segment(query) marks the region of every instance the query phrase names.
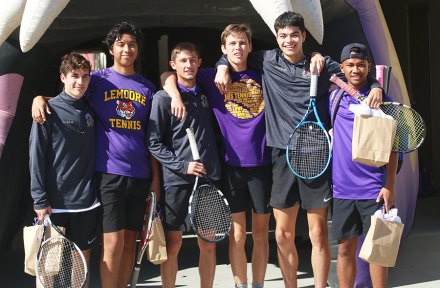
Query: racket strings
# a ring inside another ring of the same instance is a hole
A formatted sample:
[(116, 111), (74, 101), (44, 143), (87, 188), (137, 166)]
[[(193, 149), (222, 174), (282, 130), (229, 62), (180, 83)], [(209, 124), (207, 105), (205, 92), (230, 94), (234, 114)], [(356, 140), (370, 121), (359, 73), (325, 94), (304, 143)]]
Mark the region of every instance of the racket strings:
[(320, 126), (315, 123), (309, 123), (311, 122), (298, 126), (295, 130), (288, 145), (288, 156), (290, 167), (294, 170), (296, 174), (307, 179), (316, 177), (323, 173), (328, 165), (331, 151), (326, 133)]
[(386, 114), (391, 116), (395, 119), (397, 123), (395, 140), (394, 141), (392, 151), (407, 152), (412, 151), (419, 147), (423, 141), (425, 137), (425, 126), (423, 118), (414, 110), (408, 107), (401, 105), (389, 104), (391, 105), (382, 105), (381, 110)]
[(46, 288), (64, 288), (70, 287), (74, 288), (78, 287), (82, 287), (86, 279), (86, 268), (80, 253), (72, 243), (66, 239), (61, 237), (52, 237), (45, 241), (42, 247), (38, 261), (37, 273), (41, 283)]
[(191, 218), (193, 225), (199, 236), (206, 240), (215, 242), (225, 238), (228, 234), (230, 229), (231, 217), (229, 208), (225, 202), (223, 197), (216, 188), (209, 185), (201, 185), (197, 190), (193, 197), (191, 204), (191, 209), (192, 213)]

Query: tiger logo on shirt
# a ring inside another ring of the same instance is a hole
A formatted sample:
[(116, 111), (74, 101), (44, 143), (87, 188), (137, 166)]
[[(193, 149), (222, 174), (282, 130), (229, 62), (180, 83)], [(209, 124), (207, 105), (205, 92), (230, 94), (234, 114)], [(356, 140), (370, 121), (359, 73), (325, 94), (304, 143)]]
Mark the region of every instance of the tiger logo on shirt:
[(135, 108), (133, 105), (133, 101), (128, 101), (128, 102), (117, 100), (116, 102), (117, 104), (116, 111), (119, 116), (128, 120), (132, 118), (135, 114)]

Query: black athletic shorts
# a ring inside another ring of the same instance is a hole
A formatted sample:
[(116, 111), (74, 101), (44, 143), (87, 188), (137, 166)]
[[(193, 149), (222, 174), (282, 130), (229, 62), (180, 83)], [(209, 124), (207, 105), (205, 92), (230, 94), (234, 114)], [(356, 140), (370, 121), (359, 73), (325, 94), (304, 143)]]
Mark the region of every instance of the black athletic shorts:
[(327, 169), (320, 177), (310, 180), (302, 179), (293, 174), (288, 166), (286, 158), (286, 150), (284, 149), (272, 148), (272, 173), (273, 181), (271, 193), (270, 205), (274, 208), (282, 209), (284, 208), (288, 208), (301, 203), (302, 208), (306, 210), (329, 207), (332, 199), (331, 184), (331, 176), (330, 169)]
[(182, 185), (166, 187), (164, 192), (161, 193), (160, 202), (162, 221), (165, 230), (172, 231), (183, 231), (187, 230), (186, 227), (185, 222), (188, 212), (188, 207), (189, 199), (191, 195), (193, 188), (193, 184), (188, 184), (186, 185)]
[(146, 198), (148, 194), (150, 185), (150, 179), (142, 179), (106, 173), (96, 173), (96, 176), (99, 189), (99, 195), (102, 206), (102, 221), (104, 233), (115, 232), (123, 229), (127, 229), (139, 232), (142, 228), (146, 204)]
[(237, 213), (245, 211), (248, 206), (252, 207), (253, 211), (258, 214), (265, 214), (270, 213), (271, 210), (269, 205), (270, 195), (272, 184), (272, 164), (256, 167), (233, 167), (225, 164), (223, 165), (222, 180), (222, 186), (224, 194), (228, 201), (232, 213)]
[(366, 235), (371, 224), (371, 216), (378, 210), (382, 208), (384, 202), (377, 203), (375, 199), (363, 200), (341, 199), (333, 199), (332, 216), (332, 237), (336, 240), (343, 240), (358, 237), (362, 235)]
[(96, 243), (99, 243), (98, 237), (99, 219), (99, 212), (101, 207), (98, 207), (91, 210), (80, 212), (72, 212), (52, 213), (50, 218), (52, 223), (57, 226), (64, 227), (66, 228), (65, 233), (67, 238), (74, 242), (81, 250), (86, 250), (90, 249), (94, 247)]

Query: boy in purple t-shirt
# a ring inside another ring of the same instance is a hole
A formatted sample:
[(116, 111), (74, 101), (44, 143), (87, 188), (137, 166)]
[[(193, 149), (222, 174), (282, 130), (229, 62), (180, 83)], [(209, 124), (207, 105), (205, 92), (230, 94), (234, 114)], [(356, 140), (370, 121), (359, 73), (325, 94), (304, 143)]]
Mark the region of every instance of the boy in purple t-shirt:
[[(377, 167), (369, 166), (352, 161), (352, 139), (354, 115), (349, 109), (349, 104), (358, 104), (358, 100), (344, 92), (334, 120), (333, 135), (333, 160), (332, 169), (333, 197), (332, 234), (333, 238), (338, 240), (337, 273), (340, 287), (353, 287), (356, 274), (356, 252), (359, 236), (366, 234), (370, 226), (370, 216), (384, 205), (387, 212), (394, 203), (395, 199), (395, 177), (397, 166), (397, 153), (392, 153), (387, 166)], [(372, 85), (367, 78), (370, 67), (367, 49), (363, 44), (353, 43), (344, 47), (342, 51), (340, 69), (344, 74), (350, 86), (360, 91), (361, 95), (368, 95)], [(373, 287), (387, 287), (388, 271), (386, 267), (370, 264), (370, 271)], [(339, 90), (335, 90), (330, 95), (330, 108), (335, 97)]]
[[(197, 78), (198, 83), (207, 90), (210, 103), (218, 123), (222, 136), (220, 151), (223, 160), (222, 181), (222, 188), (229, 203), (232, 211), (232, 228), (229, 237), (229, 255), (235, 286), (241, 288), (247, 287), (247, 259), (245, 250), (246, 232), (246, 207), (252, 207), (252, 234), (254, 245), (252, 256), (252, 287), (257, 288), (263, 287), (265, 274), (268, 258), (268, 223), (270, 215), (269, 203), (271, 186), (271, 164), (270, 149), (266, 144), (266, 137), (263, 92), (261, 82), (261, 73), (247, 68), (247, 58), (252, 46), (250, 28), (243, 24), (231, 24), (226, 27), (221, 36), (222, 51), (228, 55), (228, 60), (231, 66), (232, 89), (223, 96), (214, 83), (215, 69), (203, 69), (199, 71)], [(175, 101), (178, 96), (174, 81), (167, 81), (163, 88), (168, 90)]]

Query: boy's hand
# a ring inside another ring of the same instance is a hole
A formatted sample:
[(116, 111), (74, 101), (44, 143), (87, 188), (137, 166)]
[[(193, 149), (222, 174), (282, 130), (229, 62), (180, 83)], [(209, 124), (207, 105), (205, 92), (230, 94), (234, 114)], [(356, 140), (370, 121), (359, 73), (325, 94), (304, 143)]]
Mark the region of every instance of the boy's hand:
[(378, 109), (383, 102), (383, 100), (382, 89), (378, 88), (372, 88), (367, 98), (366, 99), (366, 104), (371, 108), (373, 108)]
[(229, 73), (228, 66), (224, 65), (220, 65), (222, 66), (217, 67), (217, 71), (214, 82), (217, 87), (222, 94), (226, 94), (229, 89), (231, 88), (232, 84), (231, 78)]
[(51, 114), (47, 101), (43, 96), (36, 96), (33, 101), (31, 110), (32, 112), (32, 119), (40, 124), (43, 124), (46, 120), (46, 114)]

